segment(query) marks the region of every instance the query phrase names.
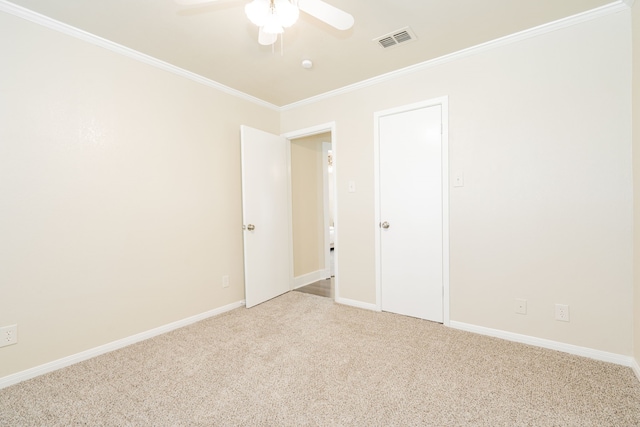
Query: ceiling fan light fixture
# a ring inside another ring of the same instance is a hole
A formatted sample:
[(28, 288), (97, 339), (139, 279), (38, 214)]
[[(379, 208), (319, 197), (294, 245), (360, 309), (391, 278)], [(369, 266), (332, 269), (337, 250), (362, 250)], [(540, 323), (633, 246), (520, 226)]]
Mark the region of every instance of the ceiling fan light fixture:
[(260, 27), (264, 25), (269, 17), (270, 13), (270, 4), (269, 0), (253, 0), (253, 1), (245, 5), (245, 13), (250, 21), (254, 24)]
[(288, 0), (254, 0), (245, 6), (245, 12), (248, 18), (251, 22), (259, 27), (263, 27), (264, 32), (272, 34), (279, 34), (283, 32), (283, 28), (289, 27), (295, 23), (299, 16), (299, 10), (297, 6), (293, 4)]
[(269, 34), (265, 32), (263, 27), (260, 27), (259, 32), (258, 42), (260, 45), (267, 46), (273, 45), (276, 41), (278, 37), (278, 34)]
[(288, 0), (274, 0), (274, 15), (277, 15), (282, 26), (286, 28), (291, 26), (298, 20), (299, 14), (299, 10), (297, 6), (292, 3)]
[(267, 20), (267, 21), (263, 26), (262, 28), (264, 33), (271, 34), (280, 34), (284, 32), (284, 29), (277, 19), (271, 19)]

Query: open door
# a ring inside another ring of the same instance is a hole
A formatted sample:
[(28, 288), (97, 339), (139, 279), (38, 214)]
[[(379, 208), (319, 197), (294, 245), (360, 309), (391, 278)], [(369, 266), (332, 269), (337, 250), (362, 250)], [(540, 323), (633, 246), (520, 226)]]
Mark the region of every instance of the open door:
[(241, 125), (241, 148), (244, 260), (246, 308), (251, 307), (273, 298), (290, 290), (290, 249), (288, 195), (287, 140), (282, 137)]

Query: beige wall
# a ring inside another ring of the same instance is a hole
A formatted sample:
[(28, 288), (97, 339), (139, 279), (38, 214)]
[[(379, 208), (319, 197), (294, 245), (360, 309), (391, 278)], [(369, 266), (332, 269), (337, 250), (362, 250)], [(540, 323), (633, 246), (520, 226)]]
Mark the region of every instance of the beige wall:
[(324, 211), (323, 188), (323, 157), (322, 142), (331, 142), (331, 137), (328, 133), (291, 140), (292, 221), (294, 268), (294, 277), (316, 272), (325, 268), (324, 243)]
[[(1, 377), (243, 299), (239, 131), (240, 123), (275, 133), (292, 131), (335, 120), (337, 127), (336, 178), (340, 225), (339, 297), (375, 304), (373, 112), (431, 98), (449, 95), (451, 174), (465, 173), (465, 188), (451, 188), (451, 320), (623, 354), (633, 355), (634, 294), (632, 242), (631, 76), (630, 13), (619, 13), (427, 69), (281, 114), (0, 12), (0, 58), (0, 237), (0, 325), (19, 323), (20, 344), (0, 349)], [(635, 279), (635, 357), (640, 359), (640, 281)], [(571, 305), (571, 323), (553, 321), (553, 303)], [(529, 313), (523, 317), (512, 312), (515, 297), (529, 300)], [(634, 108), (635, 148), (639, 147), (639, 109)], [(634, 40), (638, 41), (638, 7), (634, 7)], [(231, 287), (221, 288), (221, 275), (231, 277)], [(637, 68), (640, 42), (635, 43), (633, 59)], [(348, 181), (356, 181), (356, 193), (347, 193)], [(633, 102), (637, 108), (639, 88), (635, 85)], [(640, 167), (636, 148), (633, 161), (637, 171)]]
[[(331, 121), (336, 121), (336, 170), (340, 247), (337, 276), (340, 280), (339, 297), (371, 304), (375, 303), (373, 113), (381, 110), (445, 95), (449, 97), (450, 174), (464, 173), (465, 187), (450, 189), (450, 272), (451, 320), (631, 356), (633, 312), (631, 124), (630, 109), (631, 69), (629, 12), (622, 12), (510, 44), (314, 103), (287, 109), (280, 118), (284, 133)], [(570, 304), (571, 323), (554, 321), (554, 303)], [(514, 314), (514, 298), (528, 299), (528, 315)], [(347, 193), (348, 180), (356, 181), (356, 193)]]
[(636, 362), (640, 362), (640, 73), (640, 2), (636, 1), (632, 9), (633, 41), (633, 104), (632, 108), (633, 114), (633, 160), (634, 182), (634, 307), (635, 311), (634, 322), (634, 355)]
[[(0, 377), (48, 362), (244, 299), (242, 255), (239, 127), (242, 123), (278, 134), (278, 113), (12, 16), (0, 12), (0, 58), (0, 256), (0, 325), (19, 324), (19, 344), (0, 349)], [(221, 275), (230, 275), (230, 288), (221, 288)]]

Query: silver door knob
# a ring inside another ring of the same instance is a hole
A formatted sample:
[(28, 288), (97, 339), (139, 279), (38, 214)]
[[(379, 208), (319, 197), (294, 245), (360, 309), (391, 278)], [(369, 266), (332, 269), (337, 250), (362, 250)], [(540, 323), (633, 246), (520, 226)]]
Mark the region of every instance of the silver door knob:
[(255, 230), (255, 226), (253, 224), (249, 224), (247, 227), (248, 230), (251, 231)]
[(384, 229), (388, 229), (390, 226), (390, 224), (389, 223), (385, 221), (380, 224), (380, 227)]

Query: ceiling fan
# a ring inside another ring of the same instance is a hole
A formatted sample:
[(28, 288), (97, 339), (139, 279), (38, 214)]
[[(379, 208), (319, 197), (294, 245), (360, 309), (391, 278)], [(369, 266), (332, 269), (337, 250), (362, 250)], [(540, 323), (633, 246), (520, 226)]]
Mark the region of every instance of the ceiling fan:
[[(262, 45), (272, 45), (276, 42), (278, 35), (283, 33), (286, 28), (296, 23), (300, 10), (339, 30), (348, 30), (354, 25), (354, 19), (352, 15), (321, 0), (253, 0), (245, 5), (245, 12), (250, 21), (259, 27), (258, 43)], [(199, 5), (229, 0), (173, 0), (180, 5)]]

